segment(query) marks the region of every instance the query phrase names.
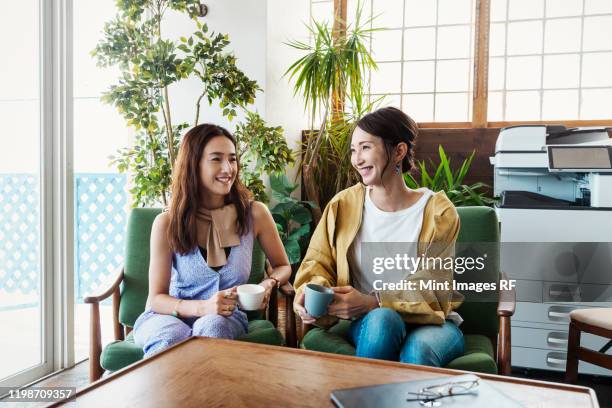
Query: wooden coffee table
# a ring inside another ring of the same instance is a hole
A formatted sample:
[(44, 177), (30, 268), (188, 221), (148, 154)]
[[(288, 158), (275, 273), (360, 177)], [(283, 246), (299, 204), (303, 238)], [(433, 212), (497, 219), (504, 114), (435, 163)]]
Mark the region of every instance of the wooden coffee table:
[[(335, 389), (424, 379), (466, 373), (461, 371), (427, 367), (286, 348), (235, 341), (193, 337), (149, 359), (141, 361), (94, 383), (76, 394), (77, 406), (149, 407), (250, 406), (254, 407), (331, 406), (330, 392)], [(590, 388), (492, 375), (477, 374), (502, 392), (528, 407), (598, 407), (596, 395)]]

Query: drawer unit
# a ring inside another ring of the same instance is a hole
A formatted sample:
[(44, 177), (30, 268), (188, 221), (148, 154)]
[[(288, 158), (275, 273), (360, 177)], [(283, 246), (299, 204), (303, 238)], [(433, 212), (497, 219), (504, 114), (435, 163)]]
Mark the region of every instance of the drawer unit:
[[(556, 303), (543, 303), (517, 302), (515, 313), (511, 319), (512, 323), (519, 322), (530, 322), (541, 323), (560, 324), (568, 326), (570, 320), (569, 313), (575, 309), (581, 309), (595, 307), (595, 304), (580, 304), (572, 303), (568, 304)], [(612, 307), (610, 303), (605, 307)]]
[[(568, 335), (567, 326), (565, 330), (555, 329), (547, 329), (523, 327), (518, 327), (514, 326), (511, 331), (512, 341), (512, 346), (533, 348), (542, 349), (567, 351)], [(587, 348), (598, 350), (606, 344), (609, 339), (587, 333), (582, 333), (581, 338), (581, 345)]]
[[(565, 372), (566, 362), (566, 353), (562, 351), (557, 351), (523, 347), (518, 347), (512, 346), (512, 365), (516, 367), (534, 368)], [(587, 363), (583, 361), (579, 361), (579, 372), (593, 375), (612, 376), (612, 372), (610, 370)]]
[[(565, 371), (569, 323), (569, 313), (574, 309), (594, 307), (610, 307), (610, 302), (602, 303), (581, 304), (575, 303), (545, 303), (517, 302), (516, 311), (511, 320), (512, 324), (511, 334), (512, 338), (512, 366)], [(608, 339), (583, 332), (581, 336), (581, 345), (592, 350), (598, 350), (607, 343)], [(583, 362), (579, 363), (579, 372), (598, 375), (612, 376), (612, 371)]]

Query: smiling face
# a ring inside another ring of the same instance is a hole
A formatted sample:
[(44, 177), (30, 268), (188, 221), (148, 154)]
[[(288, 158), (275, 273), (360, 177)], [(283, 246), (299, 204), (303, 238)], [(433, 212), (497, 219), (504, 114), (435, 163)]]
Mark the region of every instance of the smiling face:
[(214, 136), (205, 146), (199, 165), (199, 170), (200, 180), (207, 194), (224, 196), (230, 193), (231, 188), (235, 180), (238, 170), (238, 166), (235, 147), (231, 140), (224, 136)]
[(351, 148), (351, 163), (361, 176), (364, 184), (370, 186), (381, 184), (387, 178), (392, 176), (393, 172), (388, 169), (384, 172), (386, 165), (392, 166), (386, 151), (382, 138), (370, 134), (366, 132), (359, 127), (356, 127), (352, 135)]

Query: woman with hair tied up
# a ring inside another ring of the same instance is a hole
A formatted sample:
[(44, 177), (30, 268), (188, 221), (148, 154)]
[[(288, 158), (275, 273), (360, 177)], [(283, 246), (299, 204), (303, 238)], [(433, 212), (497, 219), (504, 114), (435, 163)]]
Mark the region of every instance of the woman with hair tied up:
[(272, 290), (288, 281), (291, 271), (288, 260), (271, 214), (264, 204), (252, 201), (250, 194), (239, 179), (239, 164), (236, 152), (236, 141), (232, 134), (222, 127), (210, 124), (201, 124), (189, 130), (182, 140), (173, 175), (171, 203), (168, 210), (157, 216), (152, 226), (150, 247), (149, 290), (146, 309), (134, 324), (135, 343), (143, 347), (146, 358), (193, 335), (232, 339), (248, 333), (248, 322), (245, 313), (237, 309), (236, 287), (249, 280), (254, 239), (258, 240), (273, 268), (270, 276), (260, 283), (266, 290), (262, 308), (266, 306)]
[[(362, 243), (402, 243), (401, 250), (409, 252), (411, 257), (444, 258), (452, 256), (459, 229), (459, 217), (453, 205), (443, 192), (435, 193), (425, 188), (413, 190), (406, 185), (402, 174), (412, 169), (415, 143), (418, 131), (416, 123), (408, 116), (396, 108), (388, 107), (369, 113), (358, 121), (352, 135), (351, 146), (351, 162), (363, 182), (338, 193), (328, 204), (310, 242), (309, 248), (295, 278), (296, 296), (294, 308), (304, 322), (327, 328), (339, 319), (351, 319), (349, 339), (355, 347), (357, 356), (433, 366), (444, 366), (464, 352), (463, 336), (458, 327), (462, 318), (453, 310), (461, 303), (452, 290), (430, 290), (420, 288), (419, 281), (452, 282), (452, 270), (421, 269), (407, 273), (401, 277), (417, 283), (414, 290), (374, 290), (376, 280), (385, 279), (385, 275), (373, 273), (372, 265), (362, 265)], [(326, 315), (316, 319), (308, 315), (304, 305), (304, 287), (310, 283), (332, 287), (335, 293)], [(314, 338), (309, 343), (307, 334), (304, 340), (305, 348), (314, 349), (318, 343)]]

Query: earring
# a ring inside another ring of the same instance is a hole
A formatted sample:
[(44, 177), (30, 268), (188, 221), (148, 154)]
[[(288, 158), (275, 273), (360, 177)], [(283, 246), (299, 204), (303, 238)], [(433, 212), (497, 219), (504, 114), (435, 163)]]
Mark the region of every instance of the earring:
[(395, 169), (397, 175), (400, 175), (401, 173), (401, 163), (397, 163)]

